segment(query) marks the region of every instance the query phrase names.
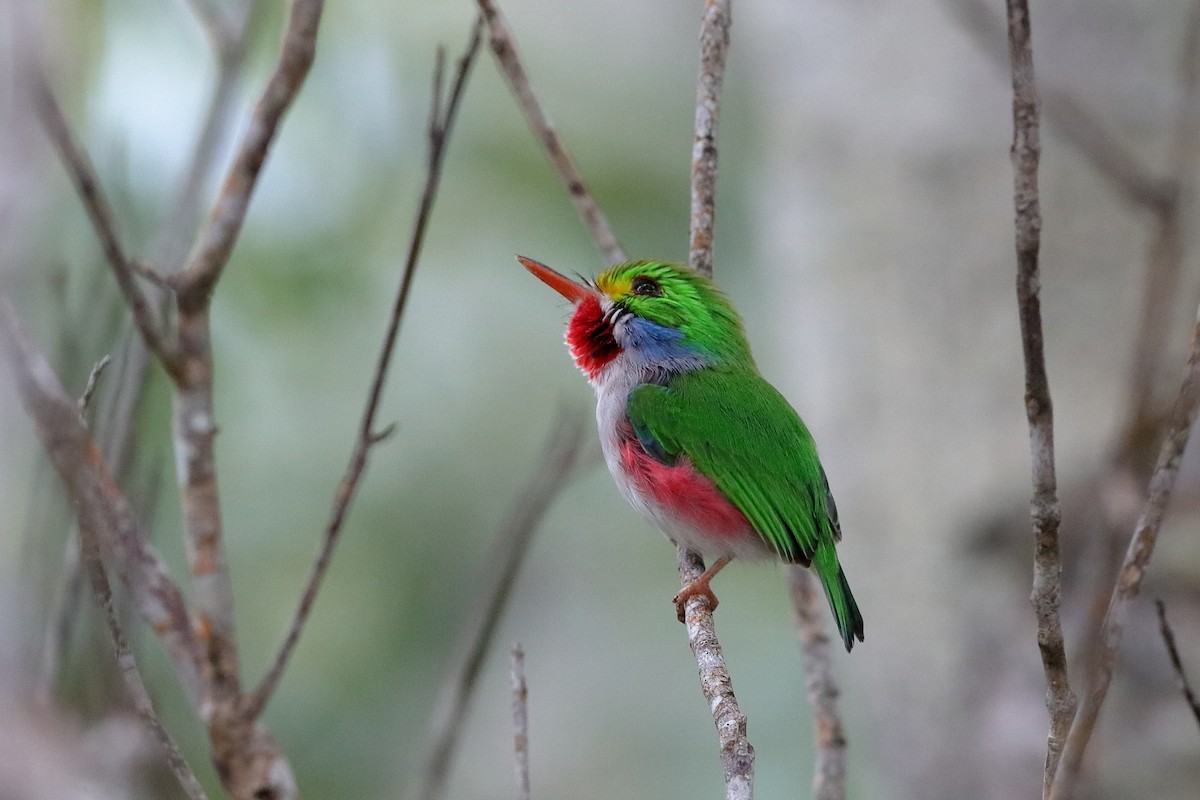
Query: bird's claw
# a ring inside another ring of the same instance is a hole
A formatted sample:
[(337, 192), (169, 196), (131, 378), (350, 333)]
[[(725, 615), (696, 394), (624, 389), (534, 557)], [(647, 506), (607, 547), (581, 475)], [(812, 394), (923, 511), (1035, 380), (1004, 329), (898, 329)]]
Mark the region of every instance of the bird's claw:
[(716, 609), (719, 603), (718, 599), (706, 581), (695, 580), (684, 587), (673, 599), (677, 612), (677, 617), (680, 623), (685, 622), (687, 601), (693, 597), (701, 596), (707, 599), (710, 613)]

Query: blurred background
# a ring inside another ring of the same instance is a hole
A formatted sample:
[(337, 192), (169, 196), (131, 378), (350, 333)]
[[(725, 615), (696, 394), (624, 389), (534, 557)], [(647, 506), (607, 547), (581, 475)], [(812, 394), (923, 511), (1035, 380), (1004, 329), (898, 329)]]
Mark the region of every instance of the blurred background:
[[(790, 398), (816, 435), (842, 516), (842, 560), (866, 618), (867, 641), (850, 656), (837, 652), (852, 798), (1013, 798), (1037, 796), (1045, 748), (1044, 686), (1030, 606), (1029, 454), (1014, 289), (1010, 95), (999, 6), (989, 34), (955, 1), (756, 1), (736, 3), (720, 130), (716, 278), (741, 310), (762, 372)], [(551, 421), (562, 405), (590, 416), (593, 398), (561, 344), (566, 305), (513, 261), (514, 252), (589, 275), (604, 267), (486, 51), (468, 87), (380, 418), (399, 427), (375, 453), (321, 597), (265, 720), (285, 748), (305, 797), (399, 797), (412, 784), (444, 664), (489, 564), (490, 543), (538, 460)], [(214, 306), (219, 475), (244, 669), (251, 682), (266, 668), (298, 598), (352, 444), (400, 271), (424, 170), (424, 132), (436, 46), (459, 52), (474, 16), (473, 2), (352, 0), (327, 5), (314, 68), (275, 145)], [(535, 538), (476, 693), (446, 796), (475, 799), (513, 796), (507, 648), (518, 640), (526, 649), (534, 797), (681, 798), (721, 796), (716, 740), (684, 633), (669, 602), (678, 585), (673, 549), (617, 496), (589, 434), (590, 463), (558, 498)], [(180, 257), (162, 238), (217, 73), (202, 31), (184, 2), (60, 0), (26, 7), (30, 26), (0, 25), (0, 281), (71, 393), (81, 392), (92, 364), (120, 347), (122, 307), (94, 235), (64, 173), (13, 86), (14, 49), (34, 42), (111, 198), (128, 249), (164, 264)], [(1104, 520), (1136, 512), (1142, 488), (1109, 481), (1117, 462), (1140, 475), (1157, 444), (1123, 445), (1145, 268), (1161, 219), (1117, 188), (1051, 119), (1042, 127), (1043, 307), (1064, 511), (1066, 637), (1078, 692), (1089, 631), (1131, 528), (1110, 536)], [(542, 100), (631, 256), (685, 260), (699, 2), (506, 0), (502, 5)], [(107, 797), (179, 797), (124, 701), (102, 624), (85, 597), (54, 683), (54, 712), (27, 707), (61, 586), (70, 513), (4, 370), (0, 379), (0, 709), (0, 795), (23, 779), (51, 798), (82, 784)], [(1200, 781), (1200, 733), (1176, 688), (1151, 603), (1163, 597), (1186, 664), (1200, 681), (1200, 470), (1189, 460), (1141, 597), (1131, 613), (1117, 676), (1085, 769), (1089, 798), (1194, 798)], [(1063, 0), (1034, 8), (1037, 78), (1086, 107), (1149, 174), (1183, 186), (1185, 224), (1195, 163), (1172, 156), (1183, 87), (1180, 68), (1193, 4)], [(754, 748), (761, 797), (807, 796), (814, 756), (803, 669), (781, 572), (774, 566), (734, 565), (718, 579), (718, 628)], [(185, 579), (164, 375), (150, 368), (122, 478), (179, 580)], [(129, 622), (157, 706), (210, 792), (219, 792), (204, 739), (153, 637)], [(1182, 275), (1159, 312), (1167, 343), (1152, 389), (1169, 400), (1177, 384), (1200, 282), (1184, 223)], [(245, 73), (234, 94), (237, 130), (276, 57), (282, 4), (256, 3)], [(102, 378), (98, 414), (122, 379), (116, 369)]]

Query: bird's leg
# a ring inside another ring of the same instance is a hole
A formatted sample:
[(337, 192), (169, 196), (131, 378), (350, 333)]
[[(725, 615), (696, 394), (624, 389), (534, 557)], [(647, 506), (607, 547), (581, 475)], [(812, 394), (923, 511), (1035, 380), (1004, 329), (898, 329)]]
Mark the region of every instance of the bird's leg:
[(678, 618), (681, 623), (685, 621), (685, 608), (687, 600), (695, 596), (703, 596), (708, 599), (710, 611), (714, 611), (717, 607), (719, 602), (709, 585), (712, 578), (734, 558), (731, 554), (719, 558), (699, 576), (687, 584), (673, 599), (677, 609)]

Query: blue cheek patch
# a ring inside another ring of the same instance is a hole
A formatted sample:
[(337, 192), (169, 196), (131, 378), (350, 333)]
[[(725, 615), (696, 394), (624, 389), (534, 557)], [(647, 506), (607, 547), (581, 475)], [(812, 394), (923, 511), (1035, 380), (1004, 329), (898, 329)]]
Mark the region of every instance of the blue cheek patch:
[(631, 315), (625, 325), (623, 346), (626, 351), (635, 354), (639, 360), (652, 364), (693, 369), (708, 365), (708, 354), (685, 341), (683, 333), (677, 329), (669, 328), (643, 318)]

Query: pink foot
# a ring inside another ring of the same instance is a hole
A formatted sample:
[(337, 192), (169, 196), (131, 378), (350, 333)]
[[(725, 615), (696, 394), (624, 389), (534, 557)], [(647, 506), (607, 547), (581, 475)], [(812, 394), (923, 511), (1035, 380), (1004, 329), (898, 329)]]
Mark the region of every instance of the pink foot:
[(693, 597), (700, 596), (707, 598), (710, 613), (718, 607), (719, 602), (709, 585), (712, 578), (725, 566), (732, 560), (732, 556), (724, 556), (718, 559), (699, 576), (684, 586), (681, 590), (673, 599), (677, 609), (677, 617), (682, 624), (685, 620), (687, 601)]

